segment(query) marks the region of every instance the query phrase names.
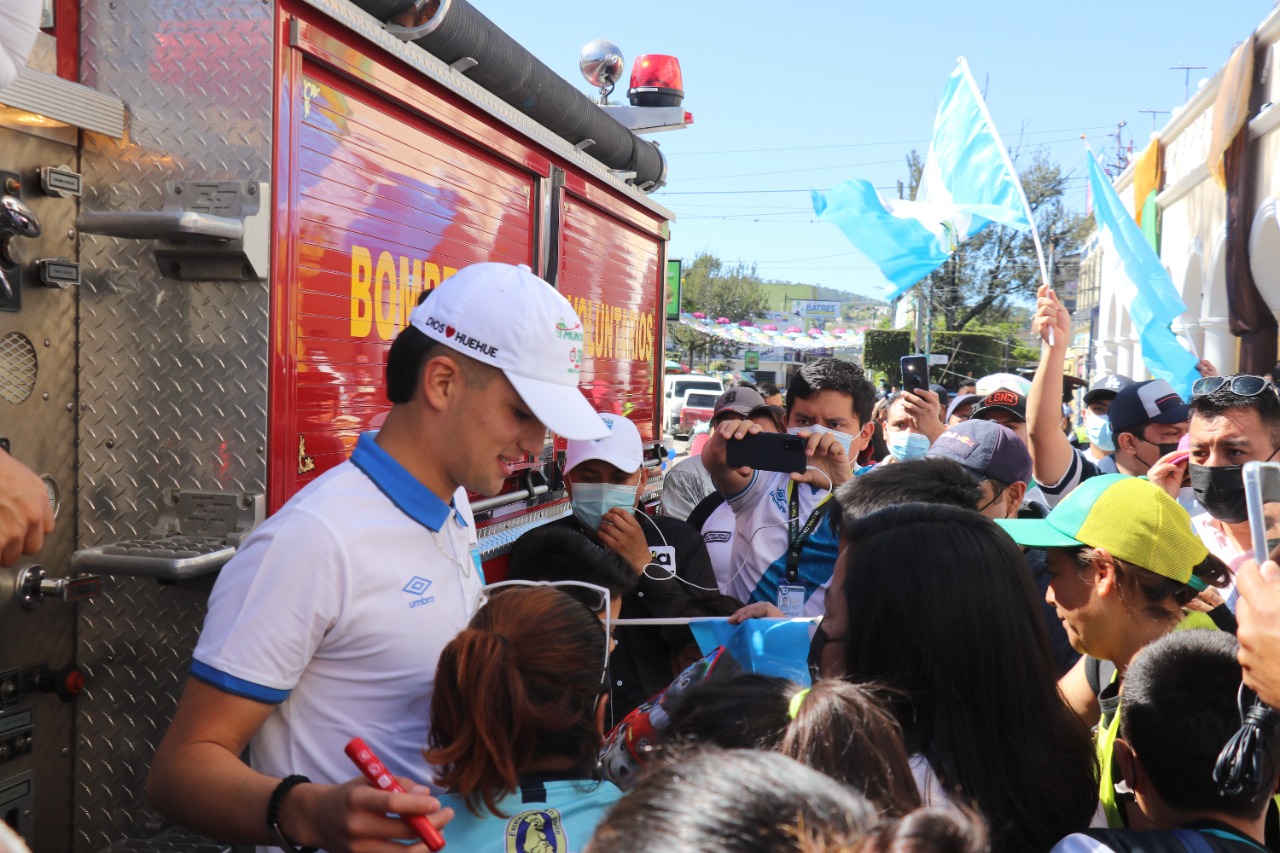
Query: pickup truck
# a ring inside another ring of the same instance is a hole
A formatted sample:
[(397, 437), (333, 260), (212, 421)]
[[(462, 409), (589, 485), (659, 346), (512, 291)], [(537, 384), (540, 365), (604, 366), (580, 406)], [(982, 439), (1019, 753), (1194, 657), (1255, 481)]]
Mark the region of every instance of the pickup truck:
[(696, 390), (687, 392), (681, 404), (677, 432), (686, 435), (691, 435), (699, 425), (709, 423), (714, 412), (714, 406), (719, 394), (714, 392)]

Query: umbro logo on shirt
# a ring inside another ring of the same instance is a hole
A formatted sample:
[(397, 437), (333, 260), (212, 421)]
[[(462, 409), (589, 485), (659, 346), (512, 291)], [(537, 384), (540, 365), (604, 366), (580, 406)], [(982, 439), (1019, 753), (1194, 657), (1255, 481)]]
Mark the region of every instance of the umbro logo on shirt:
[(435, 602), (434, 596), (426, 596), (426, 592), (432, 586), (432, 581), (418, 576), (413, 576), (401, 590), (416, 598), (408, 604), (410, 608), (414, 608), (431, 604)]
[(780, 512), (786, 513), (787, 509), (786, 500), (786, 492), (784, 488), (777, 488), (770, 493), (770, 496)]

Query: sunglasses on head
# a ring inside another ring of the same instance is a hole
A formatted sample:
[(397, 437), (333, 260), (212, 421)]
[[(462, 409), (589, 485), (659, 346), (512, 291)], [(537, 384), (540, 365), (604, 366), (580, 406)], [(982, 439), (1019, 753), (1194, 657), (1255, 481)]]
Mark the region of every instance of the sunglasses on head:
[(1237, 396), (1246, 397), (1256, 396), (1269, 388), (1274, 392), (1276, 388), (1269, 377), (1246, 374), (1236, 374), (1228, 376), (1218, 376), (1204, 377), (1195, 381), (1192, 387), (1192, 399), (1210, 395), (1227, 386), (1229, 391)]
[(609, 590), (597, 585), (581, 581), (543, 581), (510, 580), (484, 585), (481, 589), (477, 600), (476, 613), (495, 596), (507, 590), (520, 588), (533, 589), (543, 587), (556, 589), (582, 603), (602, 619), (606, 638), (604, 660), (604, 667), (601, 677), (602, 685), (606, 682), (610, 653), (613, 645), (611, 615), (611, 598)]

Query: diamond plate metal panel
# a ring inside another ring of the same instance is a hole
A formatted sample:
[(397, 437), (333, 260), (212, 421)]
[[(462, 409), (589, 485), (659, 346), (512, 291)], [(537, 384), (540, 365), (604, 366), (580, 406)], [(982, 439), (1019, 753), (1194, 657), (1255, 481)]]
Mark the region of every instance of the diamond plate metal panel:
[[(83, 235), (80, 380), (80, 546), (92, 546), (137, 536), (150, 529), (163, 489), (265, 491), (266, 384), (268, 349), (268, 283), (175, 282), (160, 278), (149, 243)], [(270, 180), (274, 3), (257, 0), (192, 3), (187, 0), (85, 0), (82, 6), (82, 82), (123, 99), (130, 112), (124, 141), (86, 134), (82, 162), (86, 209), (118, 211), (159, 210), (166, 182), (193, 180)], [(80, 611), (76, 654), (90, 685), (78, 703), (73, 846), (76, 853), (100, 850), (125, 837), (150, 836), (162, 825), (145, 800), (144, 777), (156, 744), (169, 722), (203, 616), (206, 591), (160, 585), (148, 579), (117, 578), (92, 608)]]
[[(0, 392), (0, 436), (9, 439), (13, 456), (52, 481), (63, 498), (55, 530), (38, 554), (9, 569), (0, 569), (0, 673), (47, 664), (55, 670), (73, 661), (75, 610), (59, 600), (48, 601), (36, 610), (26, 610), (13, 596), (20, 570), (36, 563), (52, 578), (67, 576), (76, 532), (75, 503), (75, 291), (40, 287), (29, 274), (23, 275), (21, 311), (0, 311), (0, 388), (20, 393)], [(0, 787), (17, 774), (32, 772), (33, 808), (20, 822), (33, 828), (33, 850), (63, 853), (70, 849), (73, 707), (46, 692), (26, 691), (6, 713), (34, 713), (33, 752), (0, 764)], [(27, 259), (75, 256), (75, 243), (67, 233), (75, 224), (75, 201), (51, 198), (39, 192), (38, 166), (64, 163), (76, 166), (76, 148), (26, 133), (0, 127), (0, 168), (20, 174), (21, 194), (43, 226), (38, 238), (16, 238), (16, 247)]]

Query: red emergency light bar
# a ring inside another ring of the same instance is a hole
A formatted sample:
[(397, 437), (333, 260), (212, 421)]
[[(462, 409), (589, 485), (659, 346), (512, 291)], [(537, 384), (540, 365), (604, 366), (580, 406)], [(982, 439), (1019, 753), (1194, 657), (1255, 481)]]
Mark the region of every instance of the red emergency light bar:
[(682, 75), (678, 59), (674, 56), (658, 54), (645, 54), (637, 57), (632, 71), (628, 93), (631, 106), (659, 107), (673, 107), (680, 106), (684, 96)]

